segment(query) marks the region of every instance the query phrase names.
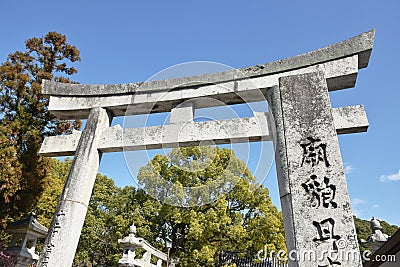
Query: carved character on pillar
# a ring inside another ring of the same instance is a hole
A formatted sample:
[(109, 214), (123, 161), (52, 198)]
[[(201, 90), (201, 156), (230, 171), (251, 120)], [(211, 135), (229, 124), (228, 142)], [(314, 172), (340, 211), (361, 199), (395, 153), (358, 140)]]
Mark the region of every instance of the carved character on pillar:
[(61, 216), (65, 216), (65, 212), (63, 210), (59, 210), (61, 211), (57, 214), (57, 217)]
[(330, 265), (318, 265), (318, 267), (332, 267), (337, 266), (342, 264), (338, 261), (335, 261), (329, 257), (327, 257), (329, 264)]
[(309, 137), (307, 139), (301, 142), (300, 143), (300, 144), (303, 149), (303, 157), (302, 161), (301, 166), (304, 166), (304, 164), (308, 164), (314, 167), (320, 163), (324, 163), (326, 167), (329, 167), (330, 165), (327, 159), (326, 147), (326, 143), (321, 142), (321, 139), (317, 138)]
[(313, 239), (314, 243), (315, 242), (333, 241), (333, 249), (336, 251), (338, 249), (337, 246), (336, 241), (340, 239), (341, 238), (339, 235), (335, 235), (334, 232), (334, 227), (335, 223), (333, 219), (331, 217), (320, 222), (313, 221), (313, 225), (317, 228), (318, 237)]
[(321, 206), (321, 203), (324, 208), (332, 207), (333, 208), (337, 208), (337, 203), (334, 201), (336, 192), (336, 186), (331, 184), (330, 183), (330, 179), (326, 177), (323, 178), (323, 181), (320, 181), (316, 175), (311, 175), (309, 180), (301, 185), (309, 196), (308, 200), (312, 201), (311, 202), (311, 206), (317, 208)]
[[(335, 221), (331, 218), (329, 218), (319, 222), (314, 221), (313, 224), (317, 229), (317, 235), (318, 237), (313, 239), (314, 242), (331, 242), (332, 244), (332, 251), (334, 252), (338, 252), (338, 250), (337, 241), (342, 238), (338, 235), (335, 235), (334, 230)], [(334, 266), (341, 265), (341, 262), (335, 260), (328, 256), (327, 258), (328, 262), (328, 264), (322, 265), (318, 265), (318, 267), (329, 267)]]
[[(66, 215), (64, 211), (63, 210), (59, 210), (61, 211), (56, 215), (56, 220), (51, 233), (51, 238), (52, 238), (58, 233), (61, 228), (60, 221), (59, 223), (60, 216), (64, 216)], [(49, 256), (52, 253), (53, 249), (55, 246), (51, 240), (50, 243), (47, 245), (45, 250), (44, 251), (43, 262), (42, 260), (43, 267), (47, 267)]]

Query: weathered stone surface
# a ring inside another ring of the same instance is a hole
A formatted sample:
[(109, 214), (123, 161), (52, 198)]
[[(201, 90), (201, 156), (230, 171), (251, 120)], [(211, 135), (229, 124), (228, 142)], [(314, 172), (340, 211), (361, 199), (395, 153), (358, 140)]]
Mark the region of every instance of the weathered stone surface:
[[(118, 242), (124, 249), (123, 257), (119, 261), (119, 266), (130, 267), (160, 267), (165, 265), (168, 260), (168, 266), (173, 267), (175, 266), (176, 260), (171, 260), (168, 255), (160, 251), (155, 248), (148, 242), (142, 238), (136, 236), (136, 228), (134, 224), (130, 228), (130, 234), (122, 239), (118, 239)], [(138, 248), (142, 249), (145, 251), (141, 259), (136, 254), (136, 249)], [(151, 257), (156, 258), (157, 262), (156, 264), (151, 264)]]
[(282, 111), (282, 104), (279, 86), (274, 86), (268, 90), (268, 98), (270, 111), (273, 115), (274, 124), (271, 123), (273, 139), (275, 148), (275, 155), (276, 169), (278, 180), (279, 191), (284, 223), (286, 241), (287, 251), (296, 251), (295, 236), (295, 231), (292, 210), (292, 201), (290, 193), (290, 188), (288, 167), (286, 145), (285, 128)]
[(334, 124), (338, 134), (342, 134), (362, 132), (366, 132), (369, 126), (368, 121), (364, 107), (364, 106), (360, 105), (355, 106), (350, 106), (338, 108), (333, 108), (332, 111), (334, 120)]
[[(330, 261), (339, 263), (343, 266), (361, 266), (356, 235), (339, 147), (327, 86), (323, 73), (318, 72), (280, 78), (279, 90), (270, 93), (270, 99), (277, 126), (277, 164), (281, 190), (282, 208), (285, 212), (285, 231), (287, 231), (287, 245), (289, 249), (295, 248), (300, 261), (291, 262), (291, 266), (330, 266)], [(315, 253), (317, 258), (312, 261), (303, 258), (304, 254)], [(347, 253), (355, 254), (355, 258), (346, 257)], [(328, 258), (330, 254), (326, 252), (334, 253)], [(323, 261), (318, 261), (321, 256)], [(341, 114), (346, 113), (341, 110)]]
[(172, 109), (170, 113), (170, 124), (183, 124), (189, 122), (193, 122), (194, 120), (194, 103), (191, 101), (187, 101), (183, 103)]
[[(360, 106), (331, 109), (328, 91), (354, 87), (359, 69), (367, 66), (373, 45), (374, 30), (337, 44), (295, 57), (261, 65), (218, 73), (160, 81), (119, 85), (79, 85), (43, 81), (43, 92), (50, 95), (49, 109), (57, 118), (70, 119), (89, 118), (85, 130), (66, 136), (47, 137), (40, 152), (48, 156), (71, 155), (76, 151), (75, 158), (47, 239), (39, 266), (71, 266), (102, 152), (196, 145), (203, 141), (212, 141), (217, 144), (269, 140), (273, 137), (276, 145), (276, 157), (278, 177), (288, 250), (297, 250), (299, 257), (304, 256), (303, 252), (314, 253), (316, 258), (324, 256), (321, 262), (303, 260), (289, 262), (293, 266), (331, 266), (339, 263), (343, 266), (361, 266), (357, 242), (337, 138), (337, 134), (366, 131), (368, 126), (364, 108)], [(275, 125), (268, 113), (256, 113), (254, 117), (197, 123), (193, 123), (193, 109), (230, 104), (263, 101), (269, 98), (271, 112), (275, 121)], [(128, 129), (122, 129), (119, 125), (109, 128), (111, 114), (117, 116), (154, 113), (171, 111), (170, 125)], [(337, 254), (344, 251), (352, 253), (357, 257), (336, 259), (321, 254), (325, 249)]]
[[(213, 121), (193, 123), (184, 123), (193, 115), (190, 109), (182, 117), (182, 113), (176, 113), (173, 108), (170, 121), (173, 125), (154, 126), (143, 128), (122, 129), (120, 125), (109, 128), (104, 131), (98, 149), (103, 153), (112, 152), (131, 151), (145, 149), (172, 148), (178, 145), (183, 146), (192, 146), (204, 141), (211, 141), (216, 144), (225, 144), (230, 143), (264, 141), (272, 140), (272, 134), (269, 132), (270, 126), (266, 117), (268, 114), (256, 113), (256, 117), (248, 118), (239, 118), (228, 120)], [(363, 106), (350, 106), (341, 108), (334, 108), (333, 113), (335, 125), (338, 134), (349, 133), (363, 132), (367, 131), (368, 126), (368, 122)], [(42, 145), (39, 153), (46, 156), (70, 156), (74, 155), (82, 132), (76, 131), (70, 135), (54, 136), (46, 137)]]
[[(120, 125), (114, 126), (105, 130), (102, 135), (98, 148), (102, 152), (111, 152), (130, 151), (147, 149), (170, 148), (180, 146), (193, 146), (205, 141), (210, 141), (216, 144), (224, 144), (244, 142), (267, 141), (272, 139), (269, 129), (266, 113), (256, 113), (254, 117), (212, 121), (185, 123), (174, 123), (169, 125), (122, 129)], [(76, 132), (70, 135), (46, 137), (42, 145), (39, 153), (46, 156), (69, 156), (74, 154), (80, 136), (80, 132)]]
[(39, 267), (71, 267), (81, 231), (83, 225), (101, 157), (101, 153), (97, 149), (100, 142), (103, 130), (109, 127), (111, 120), (109, 113), (103, 108), (98, 107), (92, 109), (89, 116), (85, 128), (80, 137), (77, 149), (72, 166), (65, 185), (55, 214), (45, 242), (42, 254), (38, 263)]
[(349, 39), (317, 50), (293, 57), (264, 64), (240, 69), (210, 74), (180, 78), (158, 81), (140, 82), (127, 84), (91, 85), (57, 83), (45, 81), (43, 85), (43, 93), (51, 95), (65, 95), (82, 96), (127, 94), (134, 93), (139, 90), (143, 92), (152, 93), (159, 91), (168, 91), (180, 87), (194, 87), (207, 84), (215, 84), (233, 80), (244, 79), (274, 74), (307, 67), (355, 55), (358, 55), (359, 59), (358, 68), (363, 68), (367, 67), (374, 40), (375, 30), (371, 30)]
[[(183, 100), (207, 97), (212, 97), (226, 104), (234, 104), (246, 102), (259, 101), (266, 92), (266, 88), (272, 87), (278, 84), (279, 77), (300, 74), (319, 70), (324, 72), (329, 90), (338, 90), (355, 86), (358, 69), (366, 67), (372, 50), (375, 31), (372, 30), (342, 42), (301, 55), (261, 65), (245, 68), (210, 74), (159, 81), (154, 81), (124, 84), (98, 85), (87, 85), (63, 83), (48, 81), (43, 81), (43, 93), (51, 95), (48, 109), (57, 117), (63, 119), (78, 119), (87, 118), (90, 108), (100, 106), (112, 111), (115, 117), (126, 115), (127, 107), (131, 105), (130, 115), (157, 112), (165, 112), (170, 110)], [(196, 108), (209, 107), (210, 101), (197, 101)]]
[[(266, 88), (278, 85), (279, 77), (317, 71), (322, 71), (326, 77), (330, 90), (335, 90), (352, 87), (355, 85), (359, 64), (358, 55), (354, 55), (349, 57), (327, 62), (298, 69), (289, 70), (285, 72), (274, 73), (264, 76), (218, 83), (206, 83), (193, 87), (182, 87), (174, 88), (168, 91), (162, 90), (145, 91), (140, 91), (129, 94), (124, 94), (100, 95), (95, 94), (86, 96), (64, 95), (51, 95), (50, 99), (49, 108), (52, 114), (59, 118), (66, 119), (71, 119), (86, 118), (91, 107), (99, 106), (103, 107), (113, 112), (114, 116), (118, 116), (142, 114), (146, 114), (158, 112), (168, 112), (184, 100), (189, 100), (193, 102), (196, 108), (202, 108), (211, 107), (216, 105), (246, 103), (257, 101), (265, 101)], [(89, 86), (85, 85), (65, 84), (64, 89), (68, 91), (65, 87), (70, 86), (80, 91), (80, 86)], [(44, 82), (44, 86), (58, 86), (58, 83), (50, 82)], [(208, 101), (210, 97), (219, 101)], [(204, 82), (206, 80), (198, 80)]]
[(367, 241), (368, 242), (387, 242), (390, 237), (390, 236), (382, 232), (383, 228), (384, 227), (381, 227), (379, 220), (378, 220), (373, 217), (370, 222), (370, 226), (372, 231), (372, 233), (369, 237)]
[[(47, 235), (48, 229), (39, 223), (36, 219), (34, 213), (31, 213), (29, 217), (12, 223), (8, 225), (6, 231), (11, 234), (12, 234), (12, 238), (7, 250), (6, 249), (6, 254), (10, 254), (15, 261), (12, 267), (29, 267), (36, 263), (40, 256), (36, 254), (36, 246), (38, 238), (43, 238)], [(22, 242), (18, 242), (19, 239)]]

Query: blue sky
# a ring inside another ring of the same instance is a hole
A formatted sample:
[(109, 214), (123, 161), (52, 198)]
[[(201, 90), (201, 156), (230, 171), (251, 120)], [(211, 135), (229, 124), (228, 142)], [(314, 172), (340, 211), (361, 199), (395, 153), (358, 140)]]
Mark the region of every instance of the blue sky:
[[(56, 31), (66, 35), (70, 43), (76, 45), (81, 52), (82, 61), (75, 65), (79, 72), (73, 79), (82, 83), (124, 83), (146, 80), (159, 71), (179, 63), (194, 61), (208, 61), (221, 63), (236, 68), (245, 67), (285, 58), (313, 50), (351, 37), (374, 28), (377, 32), (369, 67), (360, 71), (356, 87), (331, 93), (332, 106), (337, 107), (349, 105), (364, 104), (368, 115), (370, 127), (367, 133), (340, 136), (339, 140), (346, 172), (349, 192), (355, 213), (361, 218), (369, 219), (373, 216), (384, 219), (393, 224), (400, 225), (398, 194), (400, 190), (400, 143), (398, 139), (400, 127), (399, 88), (397, 79), (399, 74), (400, 20), (400, 2), (394, 1), (224, 1), (27, 1), (14, 0), (0, 2), (0, 62), (5, 62), (8, 53), (24, 49), (24, 40), (34, 36), (41, 36), (50, 31)], [(100, 171), (109, 175), (120, 186), (133, 183), (128, 173), (122, 153), (104, 155)], [(279, 206), (275, 171), (273, 167), (265, 182), (270, 189), (273, 202)], [(249, 165), (255, 164), (252, 160)]]

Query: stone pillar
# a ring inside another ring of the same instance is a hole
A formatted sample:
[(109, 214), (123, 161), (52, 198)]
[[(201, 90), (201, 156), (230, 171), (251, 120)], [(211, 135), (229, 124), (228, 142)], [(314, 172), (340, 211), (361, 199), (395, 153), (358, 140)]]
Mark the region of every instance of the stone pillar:
[(291, 267), (316, 266), (320, 267), (327, 266), (355, 267), (362, 266), (342, 162), (326, 81), (322, 72), (315, 72), (305, 74), (283, 77), (279, 79), (279, 87), (270, 88), (268, 92), (271, 110), (276, 124), (275, 134), (276, 160), (281, 202), (284, 219), (287, 246), (290, 258), (297, 257), (296, 261), (288, 261)]
[(71, 169), (66, 182), (58, 205), (38, 263), (39, 267), (70, 267), (72, 264), (89, 203), (100, 161), (101, 155), (97, 148), (100, 142), (103, 131), (110, 126), (112, 118), (111, 114), (101, 107), (97, 107), (91, 109), (85, 128), (80, 138)]

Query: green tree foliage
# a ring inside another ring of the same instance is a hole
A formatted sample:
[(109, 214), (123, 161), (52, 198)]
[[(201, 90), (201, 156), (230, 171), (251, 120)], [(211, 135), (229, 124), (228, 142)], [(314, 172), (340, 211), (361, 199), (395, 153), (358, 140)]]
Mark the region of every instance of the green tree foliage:
[(76, 47), (68, 44), (65, 36), (55, 32), (50, 32), (43, 37), (28, 39), (25, 43), (26, 51), (18, 51), (9, 55), (6, 61), (0, 65), (0, 139), (1, 143), (0, 148), (0, 219), (1, 227), (5, 228), (7, 217), (15, 218), (30, 210), (45, 186), (45, 179), (49, 166), (49, 162), (37, 154), (44, 137), (50, 135), (68, 133), (74, 128), (80, 128), (80, 122), (70, 122), (57, 120), (47, 111), (48, 99), (41, 94), (41, 83), (43, 79), (69, 82), (69, 76), (77, 72), (74, 67), (70, 67), (66, 64), (80, 60), (79, 52)]
[[(178, 207), (164, 204), (146, 194), (144, 190), (129, 186), (118, 188), (111, 179), (98, 174), (96, 180), (74, 262), (74, 266), (96, 266), (100, 264), (107, 266), (118, 266), (118, 260), (122, 255), (122, 248), (118, 246), (118, 239), (128, 235), (129, 226), (134, 222), (137, 227), (137, 235), (144, 238), (161, 251), (167, 252), (165, 240), (171, 238), (174, 246), (171, 251), (171, 256), (180, 258), (180, 266), (213, 266), (221, 249), (255, 253), (267, 244), (270, 250), (285, 249), (282, 215), (272, 203), (266, 188), (257, 184), (243, 161), (239, 160), (231, 150), (207, 147), (200, 150), (196, 148), (186, 148), (172, 151), (169, 157), (158, 155), (146, 166), (140, 170), (139, 179), (147, 180), (144, 176), (150, 173), (151, 166), (158, 166), (172, 176), (164, 176), (168, 180), (172, 177), (183, 184), (197, 184), (191, 172), (180, 172), (176, 165), (172, 165), (170, 161), (179, 162), (187, 167), (192, 164), (198, 164), (198, 158), (205, 162), (213, 162), (207, 168), (196, 173), (206, 184), (211, 179), (216, 179), (222, 170), (223, 162), (230, 160), (233, 167), (231, 174), (240, 178), (233, 190), (213, 203), (191, 208)], [(62, 185), (66, 178), (71, 161), (67, 160), (63, 162), (53, 160), (50, 172), (52, 179), (35, 208), (40, 222), (49, 226), (60, 194)], [(192, 178), (191, 182), (185, 181)]]
[(122, 255), (122, 249), (118, 244), (118, 239), (123, 237), (128, 226), (128, 220), (124, 219), (121, 214), (121, 204), (122, 190), (115, 185), (113, 180), (103, 175), (97, 174), (96, 181), (86, 217), (74, 262), (74, 266), (96, 266), (100, 265), (107, 266), (118, 266), (118, 261)]
[[(150, 163), (139, 171), (138, 179), (143, 185), (145, 190), (161, 198), (169, 192), (164, 183), (157, 179), (158, 175), (169, 182), (187, 187), (209, 184), (222, 177), (229, 177), (228, 181), (237, 181), (236, 186), (228, 193), (222, 196), (212, 203), (188, 208), (166, 205), (144, 195), (136, 198), (141, 208), (133, 218), (138, 227), (138, 233), (153, 243), (153, 245), (166, 251), (165, 243), (166, 237), (170, 238), (175, 246), (172, 251), (173, 255), (180, 258), (180, 266), (212, 266), (216, 262), (221, 249), (255, 253), (267, 244), (270, 251), (275, 250), (285, 249), (283, 224), (282, 215), (272, 203), (269, 194), (268, 189), (256, 183), (255, 177), (251, 175), (245, 163), (237, 158), (232, 150), (208, 147), (191, 147), (175, 149), (167, 156), (156, 155)], [(199, 195), (204, 198), (204, 193)]]
[(34, 208), (36, 215), (37, 220), (43, 225), (49, 229), (59, 199), (65, 182), (72, 164), (72, 159), (66, 158), (63, 162), (56, 159), (50, 159), (50, 167), (45, 180), (44, 189)]
[[(250, 190), (251, 184), (255, 185), (254, 179), (248, 171), (244, 163), (238, 160), (237, 165), (242, 171), (235, 173), (243, 178), (234, 190), (214, 203), (194, 208), (182, 208), (163, 204), (146, 194), (143, 190), (128, 186), (121, 189), (114, 184), (113, 180), (103, 175), (98, 174), (96, 180), (74, 262), (74, 267), (93, 266), (118, 266), (118, 261), (122, 255), (122, 248), (118, 246), (118, 239), (122, 238), (128, 234), (129, 227), (133, 222), (137, 227), (137, 235), (146, 239), (159, 249), (166, 252), (165, 241), (166, 237), (172, 238), (174, 246), (171, 252), (172, 256), (181, 258), (181, 266), (206, 266), (216, 262), (216, 258), (221, 249), (254, 252), (261, 248), (266, 244), (269, 250), (274, 250), (284, 249), (284, 236), (281, 213), (272, 205), (267, 189), (260, 186), (256, 186)], [(62, 162), (52, 159), (49, 174), (49, 183), (45, 185), (45, 190), (34, 209), (40, 223), (49, 226), (61, 192), (63, 184), (68, 174), (72, 160), (67, 159)], [(184, 149), (178, 154), (176, 150), (168, 157), (158, 155), (146, 166), (140, 172), (140, 180), (147, 180), (144, 176), (150, 173), (151, 165), (161, 167), (165, 171), (173, 166), (170, 161), (185, 156), (181, 163), (195, 159), (196, 149)], [(356, 229), (359, 238), (366, 239), (371, 233), (369, 221), (355, 218)], [(399, 228), (382, 220), (381, 224), (385, 233), (392, 235)], [(227, 150), (215, 148), (210, 155), (223, 158), (232, 153)]]
[(393, 236), (395, 232), (399, 229), (399, 227), (395, 225), (391, 225), (385, 221), (383, 220), (381, 220), (380, 223), (383, 229), (383, 232), (389, 235), (389, 236)]
[(371, 235), (370, 222), (365, 220), (360, 219), (355, 216), (353, 216), (357, 235), (358, 239), (359, 240), (364, 239), (362, 240), (367, 240), (370, 235)]
[[(238, 159), (231, 150), (208, 147), (175, 148), (168, 156), (156, 155), (139, 173), (138, 178), (144, 190), (131, 187), (118, 188), (110, 178), (99, 174), (97, 177), (73, 266), (117, 266), (122, 253), (117, 240), (127, 235), (129, 226), (134, 222), (137, 227), (137, 235), (146, 239), (160, 250), (167, 251), (165, 239), (171, 239), (173, 244), (172, 255), (180, 259), (180, 266), (212, 266), (217, 262), (218, 254), (222, 249), (240, 251), (254, 254), (266, 245), (269, 251), (285, 249), (282, 215), (272, 203), (267, 188), (257, 184), (244, 162)], [(43, 37), (28, 39), (25, 43), (26, 51), (11, 53), (0, 67), (0, 229), (5, 227), (8, 219), (17, 217), (34, 209), (40, 222), (49, 228), (64, 183), (72, 162), (69, 158), (62, 162), (52, 159), (44, 159), (37, 153), (44, 136), (64, 134), (81, 127), (79, 121), (72, 122), (57, 120), (47, 111), (48, 99), (41, 94), (41, 83), (43, 79), (65, 82), (70, 82), (68, 77), (78, 71), (67, 64), (81, 60), (76, 47), (68, 44), (65, 36), (55, 32), (50, 32)], [(228, 193), (216, 198), (222, 188), (216, 188), (198, 191), (198, 196), (186, 203), (201, 203), (208, 196), (213, 202), (186, 208), (165, 204), (149, 196), (146, 191), (158, 199), (184, 201), (184, 187), (195, 187), (212, 184), (222, 178), (225, 185), (233, 186)], [(367, 239), (371, 232), (368, 221), (354, 218), (359, 239)], [(392, 236), (398, 227), (382, 221), (383, 231)], [(172, 193), (168, 188), (167, 183), (176, 185)], [(1, 260), (9, 259), (2, 253)], [(1, 230), (0, 235), (5, 236)]]
[[(121, 209), (123, 208), (126, 197), (135, 193), (134, 188), (126, 188), (129, 192), (125, 195), (122, 190), (114, 184), (113, 180), (104, 175), (98, 174), (96, 180), (90, 201), (84, 225), (75, 258), (74, 266), (96, 266), (100, 264), (104, 266), (118, 266), (118, 260), (122, 254), (122, 249), (118, 245), (118, 238), (122, 238), (129, 226), (129, 220), (122, 217)], [(49, 227), (59, 199), (65, 181), (67, 177), (72, 163), (71, 159), (67, 158), (62, 162), (55, 159), (51, 159), (51, 167), (48, 175), (49, 177), (43, 193), (34, 208), (39, 222), (45, 226)]]

